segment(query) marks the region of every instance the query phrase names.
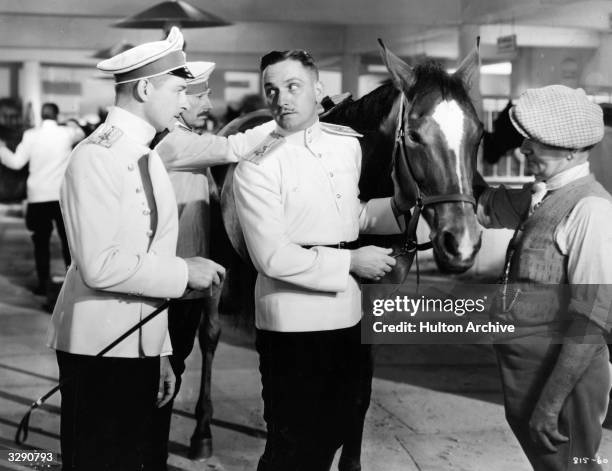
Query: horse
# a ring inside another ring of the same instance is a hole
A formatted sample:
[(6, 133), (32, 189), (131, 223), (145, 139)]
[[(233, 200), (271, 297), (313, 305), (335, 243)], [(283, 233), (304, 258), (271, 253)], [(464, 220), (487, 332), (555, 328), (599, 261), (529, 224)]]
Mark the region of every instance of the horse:
[[(432, 231), (430, 236), (438, 268), (444, 273), (462, 273), (471, 267), (481, 244), (481, 231), (476, 219), (475, 206), (472, 194), (472, 181), (476, 166), (476, 156), (483, 133), (483, 128), (468, 94), (472, 74), (478, 63), (478, 52), (476, 48), (464, 60), (455, 73), (449, 74), (435, 61), (428, 60), (413, 68), (381, 44), (383, 60), (391, 74), (391, 79), (359, 100), (346, 100), (322, 115), (322, 121), (349, 126), (365, 136), (360, 140), (363, 154), (359, 187), (361, 200), (394, 195), (400, 201), (416, 201)], [(212, 171), (221, 194), (221, 207), (224, 227), (234, 249), (245, 260), (249, 261), (232, 194), (233, 166), (223, 170), (222, 178)], [(221, 131), (225, 136), (248, 129), (254, 122), (263, 123), (270, 114), (263, 110), (234, 120)]]
[[(476, 167), (476, 157), (484, 129), (469, 97), (471, 77), (478, 64), (477, 47), (464, 59), (455, 73), (449, 75), (437, 62), (427, 61), (413, 68), (386, 48), (381, 42), (382, 57), (392, 79), (357, 101), (345, 100), (320, 118), (327, 122), (349, 126), (362, 134), (362, 168), (359, 182), (360, 198), (364, 200), (394, 195), (398, 202), (417, 202), (412, 216), (406, 215), (407, 234), (393, 237), (388, 241), (395, 248), (398, 264), (381, 282), (398, 282), (404, 279), (415, 251), (422, 247), (413, 240), (419, 214), (423, 215), (431, 230), (430, 239), (438, 269), (447, 273), (461, 273), (471, 267), (481, 244), (481, 231), (476, 219), (472, 182)], [(221, 213), (226, 236), (244, 263), (240, 268), (228, 270), (228, 279), (237, 272), (241, 276), (253, 270), (236, 213), (232, 188), (234, 171), (231, 167), (212, 171), (220, 194)], [(365, 371), (361, 402), (355, 405), (357, 416), (344, 443), (340, 460), (340, 470), (359, 470), (363, 427), (370, 400), (373, 359), (370, 346), (364, 346), (361, 362)], [(224, 128), (223, 135), (230, 135), (272, 118), (265, 110), (252, 115), (239, 118)], [(250, 285), (250, 292), (242, 292), (252, 303), (253, 289)]]

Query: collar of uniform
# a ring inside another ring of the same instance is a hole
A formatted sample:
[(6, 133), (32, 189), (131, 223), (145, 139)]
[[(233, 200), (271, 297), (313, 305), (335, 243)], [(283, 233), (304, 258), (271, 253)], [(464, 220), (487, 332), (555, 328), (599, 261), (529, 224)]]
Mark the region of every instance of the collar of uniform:
[(300, 145), (308, 147), (311, 143), (317, 140), (321, 136), (322, 132), (321, 126), (318, 118), (311, 126), (305, 129), (291, 133), (289, 133), (278, 126), (276, 128), (276, 133), (284, 137), (286, 142), (296, 145)]
[(584, 163), (576, 166), (559, 173), (555, 175), (546, 181), (546, 186), (547, 190), (552, 191), (556, 190), (576, 180), (584, 177), (589, 175), (590, 171), (588, 162)]
[(121, 129), (127, 137), (141, 145), (148, 147), (156, 133), (155, 128), (141, 118), (126, 110), (117, 106), (113, 106), (110, 110), (106, 120), (107, 124), (113, 125)]

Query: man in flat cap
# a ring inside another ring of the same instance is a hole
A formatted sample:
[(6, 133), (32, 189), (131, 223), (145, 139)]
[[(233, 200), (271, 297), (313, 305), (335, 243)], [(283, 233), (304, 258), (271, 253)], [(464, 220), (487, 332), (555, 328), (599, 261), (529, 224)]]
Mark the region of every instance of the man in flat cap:
[[(170, 360), (176, 378), (175, 397), (179, 392), (181, 377), (185, 369), (185, 361), (193, 347), (196, 334), (199, 330), (200, 347), (203, 353), (202, 381), (210, 383), (212, 362), (220, 334), (218, 310), (220, 286), (206, 291), (192, 291), (171, 302), (168, 311), (168, 324), (173, 350)], [(170, 172), (170, 177), (178, 205), (179, 225), (177, 255), (185, 258), (197, 256), (208, 257), (210, 250), (210, 217), (208, 176), (202, 173)], [(212, 108), (210, 98), (209, 78), (215, 67), (215, 63), (200, 61), (186, 63), (194, 78), (187, 80), (187, 94), (188, 108), (181, 113), (172, 130), (155, 138), (158, 142), (154, 148), (164, 162), (176, 159), (177, 145), (186, 135), (199, 135), (205, 127), (208, 114)], [(209, 395), (200, 399), (196, 409), (197, 425), (191, 440), (189, 456), (193, 458), (209, 458), (212, 453), (212, 437), (211, 432), (212, 406)], [(159, 409), (157, 415), (159, 422), (158, 469), (165, 470), (168, 452), (167, 448), (173, 403), (172, 399), (164, 407)]]
[(172, 352), (165, 311), (159, 314), (101, 357), (95, 355), (153, 311), (166, 298), (180, 298), (187, 288), (202, 290), (220, 282), (225, 270), (213, 262), (200, 257), (182, 258), (176, 256), (178, 222), (176, 202), (169, 178), (157, 153), (148, 148), (155, 134), (169, 127), (187, 107), (185, 78), (190, 76), (182, 49), (183, 37), (174, 27), (166, 40), (143, 44), (98, 64), (98, 68), (116, 76), (116, 104), (102, 125), (72, 153), (61, 190), (60, 201), (65, 220), (72, 261), (53, 313), (49, 345), (56, 350), (61, 383), (61, 443), (63, 470), (96, 471), (150, 470), (154, 447), (153, 422), (155, 408), (166, 403), (173, 396), (174, 378), (167, 356)]
[(597, 460), (610, 389), (609, 355), (603, 337), (612, 327), (610, 312), (612, 301), (612, 267), (606, 257), (612, 250), (612, 198), (589, 172), (589, 150), (603, 138), (602, 108), (590, 101), (582, 89), (572, 89), (558, 84), (524, 92), (510, 112), (512, 123), (525, 138), (521, 148), (535, 182), (520, 190), (486, 188), (479, 198), (478, 216), (483, 226), (513, 228), (515, 232), (508, 250), (501, 292), (496, 302), (494, 317), (516, 325), (517, 336), (495, 345), (503, 387), (507, 420), (535, 470), (602, 469)]

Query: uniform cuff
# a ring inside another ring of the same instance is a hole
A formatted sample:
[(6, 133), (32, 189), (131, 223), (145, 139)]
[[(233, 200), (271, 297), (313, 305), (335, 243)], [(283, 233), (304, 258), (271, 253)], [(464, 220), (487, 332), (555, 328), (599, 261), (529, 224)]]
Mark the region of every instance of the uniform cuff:
[(316, 246), (312, 249), (317, 252), (317, 256), (321, 258), (318, 273), (320, 273), (318, 290), (322, 291), (335, 292), (345, 291), (348, 285), (351, 256), (349, 250), (343, 249), (336, 249), (328, 247)]

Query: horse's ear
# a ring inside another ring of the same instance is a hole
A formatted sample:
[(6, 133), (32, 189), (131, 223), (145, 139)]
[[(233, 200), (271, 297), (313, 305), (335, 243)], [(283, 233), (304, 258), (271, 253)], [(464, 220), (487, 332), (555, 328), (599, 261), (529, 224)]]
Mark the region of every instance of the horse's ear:
[(414, 80), (413, 68), (400, 58), (386, 48), (382, 40), (379, 37), (378, 41), (381, 48), (381, 54), (383, 61), (390, 73), (393, 82), (396, 88), (397, 88), (401, 91), (410, 89), (412, 87)]
[(480, 60), (479, 55), (480, 36), (478, 36), (476, 40), (476, 45), (471, 51), (463, 60), (458, 68), (453, 75), (461, 79), (468, 89), (470, 89), (472, 84), (472, 80), (474, 73), (479, 67)]

